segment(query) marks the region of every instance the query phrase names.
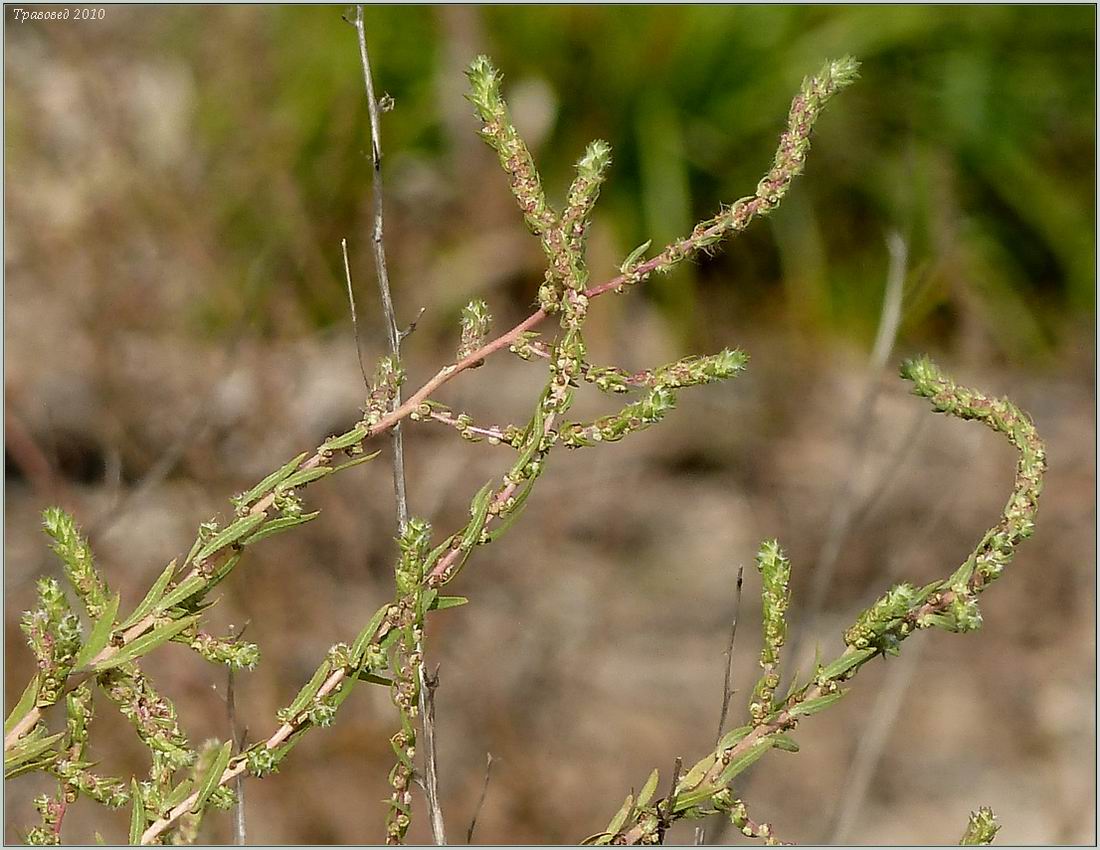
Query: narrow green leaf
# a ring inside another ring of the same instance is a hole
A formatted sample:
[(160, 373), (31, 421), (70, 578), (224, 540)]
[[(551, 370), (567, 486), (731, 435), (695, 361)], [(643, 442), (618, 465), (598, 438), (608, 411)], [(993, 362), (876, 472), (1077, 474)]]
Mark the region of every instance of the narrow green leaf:
[(87, 640), (81, 648), (74, 662), (74, 669), (80, 669), (86, 665), (107, 646), (112, 632), (120, 601), (120, 596), (117, 592), (109, 601), (99, 620), (94, 624)]
[(129, 834), (129, 845), (141, 845), (141, 837), (146, 827), (146, 819), (144, 803), (137, 780), (132, 778), (131, 791), (133, 805), (131, 816)]
[(310, 680), (302, 688), (289, 707), (289, 713), (293, 715), (299, 714), (314, 697), (331, 671), (331, 663), (326, 659), (318, 668)]
[(137, 638), (124, 646), (114, 655), (96, 664), (92, 669), (97, 673), (120, 666), (136, 659), (148, 653), (167, 642), (173, 637), (196, 623), (201, 615), (192, 615), (165, 625)]
[(330, 437), (320, 447), (322, 451), (333, 451), (347, 448), (360, 442), (365, 438), (368, 431), (367, 427), (364, 423), (360, 423), (349, 431), (342, 435)]
[(791, 716), (810, 716), (820, 712), (845, 695), (846, 691), (841, 690), (834, 693), (807, 700), (794, 706), (790, 710)]
[(723, 771), (718, 781), (719, 786), (728, 786), (733, 779), (761, 757), (776, 744), (774, 738), (768, 737), (754, 743), (752, 747), (739, 757), (733, 760)]
[(799, 751), (800, 747), (791, 737), (785, 734), (780, 733), (772, 736), (775, 748), (783, 751), (795, 753)]
[[(204, 590), (207, 594), (227, 577), (233, 570), (241, 557), (241, 552), (236, 552), (228, 558), (218, 567), (214, 573), (206, 582)], [(205, 605), (193, 607), (195, 611), (202, 610), (214, 603), (209, 603)]]
[(964, 584), (970, 580), (976, 565), (976, 559), (973, 552), (967, 559), (943, 584), (946, 587), (953, 587)]
[(494, 542), (507, 532), (515, 522), (523, 511), (528, 497), (533, 488), (534, 480), (530, 480), (516, 497), (512, 507), (508, 509), (507, 515), (489, 535), (489, 542)]
[(606, 832), (613, 835), (619, 832), (633, 808), (634, 798), (632, 794), (628, 795), (621, 808), (609, 823)]
[(477, 543), (484, 528), (492, 495), (493, 480), (489, 480), (477, 493), (471, 503), (472, 518), (463, 535), (461, 548), (470, 549)]
[(914, 601), (916, 603), (924, 603), (932, 593), (945, 587), (945, 582), (941, 581), (934, 581), (920, 588)]
[(6, 736), (27, 714), (35, 705), (40, 684), (39, 675), (35, 675), (28, 684), (20, 698), (6, 719), (4, 726)]
[[(159, 576), (144, 598), (125, 621), (120, 624), (119, 628), (123, 630), (136, 623), (153, 610), (156, 603), (160, 601), (176, 569), (176, 561), (173, 559)], [(196, 546), (192, 553), (196, 552), (198, 547)]]
[(332, 473), (332, 468), (323, 466), (309, 469), (304, 469), (294, 473), (280, 483), (278, 489), (283, 490), (288, 490), (308, 484)]
[(524, 435), (524, 449), (514, 465), (513, 470), (521, 472), (533, 458), (541, 445), (545, 416), (540, 399), (539, 403), (532, 418), (529, 423)]
[(326, 697), (326, 701), (336, 710), (350, 695), (357, 681), (358, 676), (348, 676), (337, 686), (336, 690)]
[(362, 666), (364, 652), (376, 633), (382, 621), (390, 607), (390, 603), (386, 603), (376, 612), (366, 626), (361, 631), (351, 646), (350, 655), (353, 662), (358, 666)]
[(185, 567), (190, 564), (191, 564), (195, 556), (203, 544), (203, 540), (201, 534), (196, 539), (183, 563)]
[(729, 749), (749, 734), (753, 727), (745, 725), (734, 729), (728, 732), (719, 740), (717, 749), (722, 750)]
[(319, 516), (320, 511), (316, 511), (296, 517), (281, 517), (272, 520), (242, 542), (246, 546), (251, 545), (267, 537), (285, 530), (289, 528), (309, 522)]
[(659, 771), (654, 769), (638, 794), (637, 805), (640, 808), (646, 806), (652, 798), (659, 781)]
[(200, 782), (198, 796), (194, 805), (190, 813), (197, 814), (202, 810), (210, 796), (218, 786), (232, 755), (232, 741), (228, 740), (223, 744), (208, 770)]
[(678, 782), (677, 787), (681, 789), (690, 789), (699, 783), (714, 764), (716, 759), (714, 753), (710, 753), (697, 762)]
[(186, 778), (173, 789), (163, 801), (161, 808), (162, 810), (171, 810), (189, 796), (194, 786), (194, 781), (190, 778)]
[(379, 450), (369, 454), (359, 457), (338, 465), (332, 468), (332, 472), (338, 472), (370, 461), (378, 457), (382, 450)]
[(434, 549), (430, 551), (424, 561), (425, 569), (426, 572), (437, 563), (440, 558), (450, 549), (455, 548), (453, 544), (460, 539), (457, 534), (447, 538)]
[(11, 778), (9, 772), (14, 770), (41, 755), (66, 734), (63, 732), (43, 737), (38, 733), (32, 733), (9, 748), (5, 752), (5, 778)]
[(856, 650), (850, 649), (821, 670), (821, 677), (828, 680), (836, 679), (853, 668), (875, 655), (877, 650), (873, 648)]
[(155, 610), (160, 611), (168, 609), (183, 601), (205, 587), (209, 581), (202, 575), (193, 575), (186, 579), (173, 589), (155, 606)]
[(393, 680), (384, 676), (364, 671), (358, 673), (358, 679), (370, 683), (386, 686), (390, 686), (393, 684)]
[(236, 542), (253, 531), (268, 518), (263, 512), (248, 515), (237, 520), (218, 533), (204, 546), (200, 550), (195, 558), (196, 563), (200, 563), (217, 551)]
[(458, 607), (468, 603), (468, 598), (459, 596), (439, 596), (433, 601), (432, 610), (444, 610), (448, 608)]
[(652, 244), (652, 239), (651, 239), (633, 249), (621, 265), (619, 270), (623, 274), (627, 274), (630, 272)]
[(277, 470), (266, 477), (241, 497), (241, 503), (247, 505), (265, 495), (292, 474), (305, 459), (309, 453), (304, 452)]
[(401, 636), (403, 630), (394, 628), (388, 631), (379, 639), (378, 646), (384, 651), (388, 651)]

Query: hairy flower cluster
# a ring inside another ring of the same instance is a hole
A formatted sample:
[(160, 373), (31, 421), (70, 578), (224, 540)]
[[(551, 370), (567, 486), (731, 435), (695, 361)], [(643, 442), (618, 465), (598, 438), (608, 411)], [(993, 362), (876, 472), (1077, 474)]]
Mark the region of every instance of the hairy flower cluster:
[(559, 435), (562, 444), (570, 448), (590, 447), (602, 442), (616, 442), (631, 434), (645, 429), (659, 422), (676, 406), (676, 394), (666, 387), (658, 386), (650, 390), (641, 400), (626, 405), (618, 413), (598, 418), (591, 423), (569, 423), (563, 426)]
[(844, 632), (844, 641), (846, 645), (855, 649), (875, 648), (885, 652), (896, 652), (898, 642), (911, 631), (906, 619), (910, 611), (924, 602), (934, 587), (919, 589), (907, 583), (901, 583), (888, 591), (860, 615), (855, 623)]
[(729, 236), (745, 229), (755, 217), (768, 214), (779, 205), (794, 179), (803, 171), (813, 125), (831, 98), (858, 78), (859, 63), (850, 56), (826, 63), (816, 76), (805, 78), (800, 92), (792, 102), (786, 129), (782, 133), (772, 168), (758, 184), (755, 194), (740, 199), (711, 218), (696, 225), (689, 237), (675, 241), (651, 261), (639, 264), (629, 260), (623, 264), (623, 276), (617, 282), (618, 289), (641, 282), (654, 272), (666, 273), (679, 264), (703, 251), (711, 250)]
[(576, 165), (576, 175), (567, 195), (567, 204), (562, 216), (562, 227), (570, 249), (579, 256), (583, 255), (588, 226), (593, 208), (599, 196), (600, 189), (611, 163), (611, 146), (603, 140), (595, 140), (588, 145), (584, 154)]
[(156, 761), (170, 772), (194, 762), (195, 754), (179, 726), (175, 707), (167, 698), (159, 694), (136, 664), (131, 663), (110, 670), (100, 676), (98, 680), (108, 698), (117, 706), (121, 714), (129, 721), (144, 744), (152, 753)]
[(253, 643), (231, 639), (220, 639), (204, 632), (197, 632), (190, 642), (189, 646), (208, 661), (235, 669), (254, 669), (259, 661), (259, 647)]
[(779, 668), (779, 650), (785, 643), (787, 631), (786, 614), (790, 601), (790, 587), (791, 565), (775, 539), (763, 542), (757, 556), (756, 565), (762, 576), (763, 630), (763, 640), (760, 662), (763, 673), (755, 688), (749, 708), (754, 723), (761, 723), (772, 713), (774, 693), (780, 681)]
[(397, 364), (392, 356), (386, 356), (379, 359), (376, 371), (364, 409), (364, 422), (369, 426), (375, 425), (388, 413), (400, 387), (404, 383), (405, 377), (404, 370)]
[(396, 762), (388, 777), (391, 790), (387, 820), (387, 844), (402, 844), (411, 819), (411, 788), (414, 766), (422, 658), (419, 647), (422, 634), (423, 611), (421, 603), (423, 578), (431, 540), (431, 525), (415, 516), (408, 521), (399, 538), (399, 559), (395, 570), (396, 610), (391, 612), (398, 639), (391, 652), (391, 669), (393, 673), (391, 697), (400, 715), (401, 729), (390, 739)]
[(992, 399), (977, 391), (958, 385), (949, 379), (926, 357), (904, 362), (901, 371), (901, 376), (913, 382), (913, 393), (932, 401), (933, 410), (967, 420), (976, 420), (1005, 436), (1018, 452), (1017, 469), (1012, 493), (1003, 511), (1001, 519), (987, 534), (973, 555), (974, 574), (969, 578), (970, 587), (976, 591), (998, 578), (1014, 553), (1015, 546), (1033, 533), (1046, 463), (1045, 449), (1031, 420), (1017, 407), (1005, 399)]
[(473, 299), (463, 308), (461, 316), (461, 337), (458, 352), (458, 359), (463, 360), (483, 345), (490, 328), (491, 318), (486, 302), (481, 299)]
[(21, 627), (35, 656), (39, 672), (39, 682), (36, 703), (39, 707), (51, 705), (60, 698), (66, 679), (73, 666), (81, 645), (81, 632), (79, 619), (72, 611), (59, 583), (55, 579), (43, 577), (37, 581), (38, 607), (24, 614), (21, 623)]
[(512, 191), (523, 213), (525, 221), (533, 233), (540, 236), (555, 226), (555, 215), (546, 202), (539, 177), (529, 150), (511, 121), (507, 107), (500, 93), (501, 76), (486, 56), (477, 56), (466, 71), (470, 84), (470, 92), (465, 96), (474, 106), (484, 126), (479, 135), (498, 153), (501, 165), (510, 178)]
[(43, 511), (43, 526), (46, 532), (54, 541), (53, 550), (60, 558), (68, 580), (91, 618), (97, 619), (110, 602), (109, 590), (95, 567), (92, 551), (79, 532), (74, 519), (60, 508), (52, 507)]

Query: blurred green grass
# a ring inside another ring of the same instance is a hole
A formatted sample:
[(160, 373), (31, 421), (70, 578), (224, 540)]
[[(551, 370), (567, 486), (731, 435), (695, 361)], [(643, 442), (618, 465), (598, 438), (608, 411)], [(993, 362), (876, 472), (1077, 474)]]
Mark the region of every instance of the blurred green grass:
[[(751, 190), (765, 168), (790, 97), (801, 77), (835, 54), (854, 53), (863, 61), (863, 81), (834, 105), (819, 131), (807, 179), (753, 247), (765, 253), (755, 280), (743, 280), (736, 259), (721, 259), (705, 274), (713, 286), (734, 275), (740, 287), (765, 291), (782, 277), (787, 310), (814, 329), (871, 338), (879, 309), (884, 254), (882, 232), (891, 227), (907, 235), (924, 274), (923, 296), (907, 304), (907, 323), (916, 326), (951, 303), (952, 278), (965, 278), (1007, 354), (1028, 358), (1050, 350), (1066, 322), (1094, 310), (1094, 86), (1095, 10), (1085, 7), (797, 7), (487, 7), (479, 10), (486, 49), (511, 82), (540, 79), (556, 97), (554, 119), (538, 155), (550, 191), (566, 186), (572, 162), (590, 137), (608, 136), (617, 159), (602, 205), (623, 253), (650, 236), (658, 244), (690, 229), (694, 221)], [(360, 202), (363, 189), (355, 150), (364, 136), (354, 62), (343, 22), (314, 8), (271, 10), (267, 88), (274, 94), (276, 142), (311, 202), (310, 215), (320, 221)], [(387, 122), (388, 148), (431, 160), (445, 155), (435, 77), (442, 72), (448, 19), (432, 9), (371, 8), (367, 14), (379, 81), (398, 100), (400, 119)], [(662, 280), (650, 293), (674, 325), (691, 328), (701, 271)], [(211, 146), (221, 146), (232, 127), (215, 121), (219, 96), (201, 110)], [(336, 299), (315, 307), (318, 322), (342, 320), (345, 307)], [(247, 251), (259, 222), (244, 213), (236, 235)]]
[[(492, 158), (478, 150), (460, 68), (477, 52), (489, 53), (506, 75), (506, 88), (526, 104), (519, 121), (540, 130), (533, 146), (551, 197), (560, 197), (586, 141), (601, 136), (613, 144), (615, 164), (598, 213), (619, 257), (650, 237), (657, 246), (752, 189), (767, 166), (792, 93), (827, 58), (851, 52), (863, 61), (863, 80), (830, 107), (817, 132), (806, 176), (769, 223), (757, 226), (720, 256), (655, 282), (643, 293), (690, 345), (714, 304), (736, 303), (737, 313), (782, 318), (808, 334), (846, 337), (869, 346), (878, 316), (886, 264), (885, 232), (896, 228), (911, 244), (903, 334), (949, 346), (978, 322), (1002, 357), (1025, 362), (1056, 354), (1068, 329), (1088, 326), (1094, 314), (1095, 10), (1087, 6), (767, 6), (369, 7), (365, 13), (378, 86), (397, 101), (383, 128), (391, 203), (403, 208), (388, 230), (390, 244), (410, 240), (410, 252), (465, 244), (480, 223), (470, 216), (471, 161), (482, 178)], [(204, 284), (199, 321), (215, 330), (245, 312), (259, 328), (277, 329), (268, 287), (287, 283), (306, 326), (325, 327), (347, 320), (337, 246), (350, 221), (363, 221), (370, 177), (365, 165), (366, 117), (352, 29), (341, 18), (342, 7), (146, 8), (133, 44), (164, 60), (179, 60), (194, 75), (193, 139), (208, 169), (205, 211), (219, 237), (223, 279)], [(519, 310), (529, 302), (533, 287), (513, 294)]]

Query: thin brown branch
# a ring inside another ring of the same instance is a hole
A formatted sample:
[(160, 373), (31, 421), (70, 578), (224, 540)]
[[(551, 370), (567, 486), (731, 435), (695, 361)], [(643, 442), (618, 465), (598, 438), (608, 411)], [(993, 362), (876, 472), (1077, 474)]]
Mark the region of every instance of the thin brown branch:
[(722, 738), (730, 702), (734, 692), (731, 686), (734, 648), (742, 596), (744, 564), (738, 566), (736, 582), (733, 614), (729, 641), (726, 652), (726, 665), (724, 675), (723, 694), (717, 732), (716, 742)]
[(491, 442), (508, 443), (508, 436), (503, 429), (496, 425), (485, 427), (477, 426), (463, 422), (448, 411), (434, 408), (425, 416), (419, 416), (420, 419), (430, 419), (450, 426), (463, 433), (466, 438), (483, 437)]
[[(380, 110), (374, 91), (363, 17), (363, 6), (357, 4), (355, 22), (369, 113), (373, 172), (372, 187), (372, 208), (373, 214), (372, 243), (379, 289), (394, 368), (400, 367), (400, 349), (402, 336), (397, 323), (388, 275), (383, 238), (383, 203), (382, 152), (380, 136)], [(439, 846), (446, 844), (443, 818), (438, 796), (437, 753), (435, 743), (433, 685), (427, 678), (422, 639), (418, 639), (416, 649), (421, 661), (418, 667), (419, 687), (418, 699), (424, 738), (425, 793), (434, 843)], [(403, 533), (409, 520), (402, 434), (400, 424), (396, 422), (390, 433), (396, 513), (399, 534)], [(394, 394), (392, 409), (396, 410), (402, 404), (399, 385)]]
[(475, 828), (486, 797), (490, 781), (493, 758), (491, 753), (487, 753), (485, 774), (481, 791), (469, 826), (467, 830), (466, 843), (471, 844)]

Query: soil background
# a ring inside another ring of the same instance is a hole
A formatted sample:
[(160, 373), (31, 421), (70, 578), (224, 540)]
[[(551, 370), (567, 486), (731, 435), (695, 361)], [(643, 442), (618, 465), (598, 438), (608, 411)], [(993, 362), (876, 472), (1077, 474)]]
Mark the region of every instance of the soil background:
[[(858, 9), (782, 14), (783, 49), (752, 43), (773, 56), (742, 127), (731, 122), (739, 190), (711, 178), (726, 127), (695, 125), (672, 137), (662, 112), (625, 114), (562, 82), (574, 75), (644, 93), (655, 84), (643, 60), (664, 20), (681, 54), (651, 58), (693, 90), (689, 34), (706, 24), (701, 11), (645, 11), (636, 41), (622, 15), (467, 9), (369, 10), (378, 88), (397, 97), (385, 124), (386, 246), (401, 320), (425, 311), (405, 345), (410, 389), (453, 355), (459, 307), (474, 295), (488, 299), (498, 333), (529, 313), (541, 275), (540, 256), (462, 97), (462, 66), (479, 50), (501, 55), (514, 108), (558, 198), (586, 133), (622, 147), (590, 239), (593, 282), (610, 277), (635, 243), (676, 234), (675, 204), (698, 219), (751, 190), (764, 171), (797, 79), (842, 48), (868, 57), (869, 90), (822, 118), (806, 172), (773, 220), (758, 222), (726, 252), (640, 291), (595, 300), (587, 330), (593, 361), (639, 369), (731, 345), (751, 355), (748, 371), (725, 385), (686, 391), (665, 423), (614, 445), (554, 454), (522, 517), (501, 541), (478, 551), (452, 588), (471, 604), (431, 617), (426, 656), (441, 678), (436, 698), (442, 802), (451, 841), (464, 841), (492, 753), (492, 771), (474, 840), (486, 843), (573, 843), (599, 830), (656, 766), (666, 782), (677, 755), (690, 764), (714, 745), (738, 566), (745, 574), (734, 658), (730, 726), (741, 722), (758, 667), (760, 585), (752, 562), (760, 540), (777, 536), (793, 561), (792, 629), (802, 650), (787, 671), (837, 652), (851, 618), (896, 581), (924, 583), (952, 572), (998, 516), (1012, 482), (1014, 453), (997, 434), (933, 414), (896, 376), (901, 357), (927, 350), (958, 381), (1010, 398), (1033, 416), (1051, 459), (1035, 536), (982, 601), (984, 627), (974, 635), (917, 634), (899, 658), (867, 666), (844, 701), (796, 729), (800, 754), (770, 753), (734, 789), (783, 841), (882, 844), (954, 843), (979, 804), (995, 808), (1006, 845), (1095, 843), (1095, 399), (1091, 129), (1035, 154), (1037, 179), (1063, 180), (1065, 208), (1033, 221), (982, 189), (982, 169), (1019, 152), (959, 148), (946, 125), (907, 138), (909, 161), (874, 135), (891, 122), (888, 75), (910, 68), (896, 53), (945, 61), (938, 26), (892, 17), (894, 42), (859, 41)], [(367, 365), (386, 351), (369, 248), (369, 145), (353, 33), (335, 8), (109, 8), (102, 22), (5, 22), (5, 705), (12, 706), (33, 667), (18, 627), (40, 574), (61, 575), (39, 529), (42, 508), (62, 504), (91, 537), (101, 569), (132, 607), (169, 560), (187, 553), (199, 522), (228, 513), (228, 500), (289, 458), (355, 422), (365, 395), (345, 300), (339, 238), (348, 238)], [(349, 640), (391, 593), (394, 521), (387, 453), (305, 491), (320, 519), (250, 550), (209, 615), (216, 634), (245, 625), (263, 660), (236, 680), (236, 710), (252, 741), (264, 735), (333, 642)], [(246, 783), (249, 843), (355, 844), (380, 842), (395, 719), (386, 689), (361, 685), (330, 728), (307, 735), (276, 776)], [(472, 493), (509, 466), (509, 448), (467, 443), (438, 423), (405, 427), (410, 507), (443, 534), (462, 525)], [(227, 735), (224, 673), (174, 644), (145, 665), (157, 686), (174, 699), (192, 742)], [(544, 370), (502, 352), (437, 396), (481, 423), (525, 422)], [(899, 228), (910, 245), (903, 321), (886, 367), (869, 365), (888, 264), (884, 233)], [(103, 700), (92, 736), (103, 773), (144, 775), (146, 754)], [(124, 839), (129, 817), (80, 802), (64, 820), (67, 840)], [(36, 818), (29, 801), (52, 783), (33, 775), (7, 783), (4, 839), (13, 843)], [(1047, 103), (1036, 134), (1090, 123), (1088, 97)], [(1066, 18), (1065, 62), (1094, 49), (1094, 22)], [(554, 44), (516, 59), (541, 26), (569, 34), (575, 55)], [(816, 616), (809, 614), (814, 575), (836, 546), (835, 570)], [(610, 412), (616, 400), (581, 388), (577, 419)], [(230, 818), (216, 813), (203, 826), (203, 842), (230, 842)], [(598, 34), (623, 58), (626, 68), (596, 62)], [(410, 841), (430, 841), (419, 796)], [(726, 13), (721, 25), (758, 34), (757, 21)], [(742, 840), (708, 820), (708, 843)], [(1034, 47), (1051, 67), (1063, 58), (1053, 41)], [(682, 824), (669, 841), (691, 843), (694, 825)], [(955, 43), (953, 56), (997, 55)], [(887, 184), (890, 204), (863, 192)]]

